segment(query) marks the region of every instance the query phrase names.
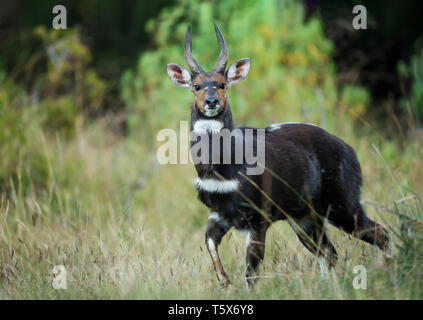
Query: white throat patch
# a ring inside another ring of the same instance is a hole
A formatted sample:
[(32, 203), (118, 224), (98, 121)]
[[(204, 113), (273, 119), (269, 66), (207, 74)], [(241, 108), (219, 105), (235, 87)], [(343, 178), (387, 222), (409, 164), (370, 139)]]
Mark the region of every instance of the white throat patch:
[(206, 191), (212, 193), (230, 193), (235, 191), (238, 190), (239, 185), (239, 181), (237, 179), (221, 181), (222, 180), (212, 179), (202, 179), (198, 177), (194, 180), (194, 182), (195, 186), (198, 191)]
[(194, 124), (194, 126), (193, 131), (198, 134), (204, 134), (208, 132), (213, 133), (219, 133), (222, 128), (223, 128), (223, 124), (221, 121), (213, 120), (197, 120)]

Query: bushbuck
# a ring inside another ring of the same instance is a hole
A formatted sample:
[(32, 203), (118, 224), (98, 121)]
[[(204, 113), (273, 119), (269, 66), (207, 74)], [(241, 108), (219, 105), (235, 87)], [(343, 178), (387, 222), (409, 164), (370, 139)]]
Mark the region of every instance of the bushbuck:
[[(248, 232), (246, 250), (246, 277), (247, 285), (253, 285), (258, 277), (258, 268), (264, 256), (266, 232), (272, 223), (279, 220), (287, 220), (305, 247), (318, 257), (318, 261), (323, 274), (337, 262), (337, 252), (325, 233), (325, 221), (360, 239), (385, 250), (390, 242), (385, 229), (368, 218), (360, 202), (362, 182), (361, 168), (354, 150), (342, 140), (330, 134), (318, 126), (302, 123), (279, 123), (261, 129), (238, 127), (245, 145), (243, 158), (247, 148), (264, 144), (264, 169), (261, 174), (248, 174), (249, 163), (216, 163), (212, 161), (201, 161), (195, 164), (198, 175), (194, 182), (199, 198), (210, 210), (205, 235), (205, 242), (211, 257), (219, 281), (226, 287), (230, 282), (222, 266), (218, 252), (218, 247), (222, 238), (231, 227)], [(168, 75), (174, 83), (191, 91), (195, 97), (191, 105), (191, 133), (197, 133), (204, 136), (212, 142), (213, 136), (218, 135), (225, 129), (231, 131), (235, 129), (230, 106), (227, 97), (227, 89), (247, 77), (250, 67), (250, 60), (246, 58), (238, 60), (227, 69), (228, 49), (221, 33), (215, 22), (215, 31), (221, 50), (216, 64), (212, 72), (205, 72), (192, 55), (192, 44), (190, 27), (188, 23), (185, 42), (185, 59), (190, 71), (177, 64), (167, 64)], [(264, 130), (264, 140), (256, 133), (251, 141), (246, 141), (246, 133), (247, 129)], [(219, 146), (216, 151), (229, 150), (235, 153), (233, 140)], [(195, 139), (191, 139), (191, 155), (196, 142)], [(210, 160), (217, 148), (210, 148), (212, 154), (205, 159)]]

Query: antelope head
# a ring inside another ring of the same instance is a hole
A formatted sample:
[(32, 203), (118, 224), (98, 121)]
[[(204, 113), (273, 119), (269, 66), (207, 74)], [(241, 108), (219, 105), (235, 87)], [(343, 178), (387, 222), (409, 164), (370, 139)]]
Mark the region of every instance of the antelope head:
[(167, 64), (167, 70), (169, 77), (176, 85), (187, 88), (193, 92), (194, 96), (194, 104), (197, 111), (206, 117), (212, 118), (224, 111), (227, 105), (227, 99), (226, 92), (232, 85), (241, 81), (247, 76), (250, 66), (250, 60), (247, 58), (241, 59), (234, 63), (226, 70), (229, 55), (227, 46), (219, 29), (214, 22), (216, 35), (221, 49), (220, 54), (215, 66), (211, 72), (205, 72), (192, 55), (192, 43), (190, 25), (188, 24), (185, 41), (185, 59), (190, 71), (183, 67), (177, 64)]

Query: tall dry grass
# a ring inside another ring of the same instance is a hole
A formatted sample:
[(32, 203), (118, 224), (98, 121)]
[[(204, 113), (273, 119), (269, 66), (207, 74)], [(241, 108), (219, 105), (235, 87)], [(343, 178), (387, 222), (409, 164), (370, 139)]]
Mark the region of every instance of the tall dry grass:
[[(356, 149), (362, 165), (364, 179), (363, 202), (370, 217), (389, 229), (394, 259), (387, 259), (376, 249), (330, 226), (329, 234), (339, 254), (339, 263), (326, 279), (321, 279), (317, 261), (300, 243), (294, 233), (285, 222), (276, 222), (268, 232), (266, 254), (260, 280), (255, 288), (247, 289), (244, 282), (245, 235), (231, 230), (221, 243), (221, 257), (233, 284), (225, 291), (218, 284), (210, 259), (203, 243), (208, 210), (197, 199), (192, 183), (196, 173), (192, 165), (157, 166), (154, 148), (109, 133), (110, 125), (105, 121), (78, 132), (75, 139), (65, 143), (56, 137), (46, 136), (41, 129), (34, 134), (32, 143), (36, 143), (43, 151), (49, 174), (47, 187), (40, 191), (35, 185), (23, 192), (19, 178), (10, 191), (0, 196), (0, 297), (6, 299), (233, 299), (421, 299), (423, 279), (422, 261), (423, 253), (421, 226), (417, 221), (423, 221), (422, 198), (412, 190), (421, 190), (422, 166), (421, 136), (411, 136), (405, 150), (387, 141), (371, 144), (368, 137), (356, 134), (349, 126), (340, 126), (336, 134), (344, 139)], [(52, 270), (55, 265), (64, 265), (67, 270), (67, 290), (57, 290), (52, 287)], [(364, 265), (367, 271), (367, 290), (355, 290), (352, 284), (355, 265)], [(412, 222), (400, 215), (412, 218)]]

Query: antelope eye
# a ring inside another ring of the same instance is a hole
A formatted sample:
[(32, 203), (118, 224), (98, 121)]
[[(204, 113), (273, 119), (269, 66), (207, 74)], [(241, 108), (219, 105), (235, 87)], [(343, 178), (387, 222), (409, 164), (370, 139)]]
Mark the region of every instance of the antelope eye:
[(195, 90), (197, 91), (201, 89), (202, 88), (198, 85), (195, 85)]
[(220, 89), (224, 89), (225, 87), (225, 83), (221, 83), (219, 86)]

